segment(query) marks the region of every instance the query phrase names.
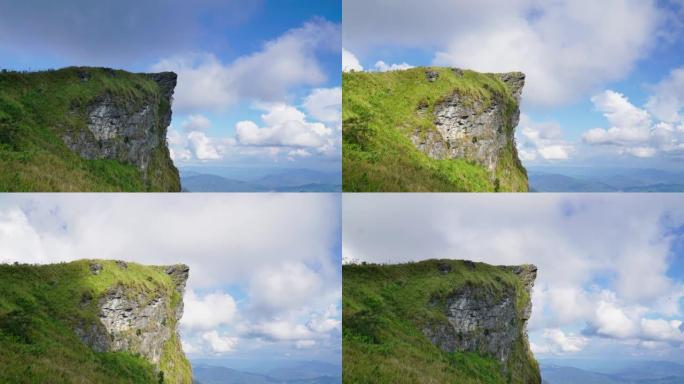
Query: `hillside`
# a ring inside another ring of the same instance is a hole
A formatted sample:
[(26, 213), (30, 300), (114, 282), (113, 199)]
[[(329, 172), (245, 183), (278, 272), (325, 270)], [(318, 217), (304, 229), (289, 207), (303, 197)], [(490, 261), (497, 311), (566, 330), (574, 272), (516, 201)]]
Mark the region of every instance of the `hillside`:
[(182, 299), (189, 268), (183, 265), (163, 267), (147, 266), (119, 261), (81, 260), (76, 262), (47, 265), (0, 265), (0, 367), (0, 383), (191, 383), (191, 366), (182, 351), (177, 328), (183, 309)]
[(523, 73), (489, 74), (450, 68), (414, 68), (409, 70), (384, 72), (351, 72), (343, 74), (343, 191), (528, 191), (527, 173), (518, 158), (514, 136), (514, 131), (519, 119), (519, 99), (524, 80)]
[(455, 260), (430, 260), (422, 262), (396, 265), (343, 265), (343, 383), (486, 383), (491, 384), (506, 383), (537, 384), (541, 382), (538, 365), (531, 352), (527, 341), (526, 322), (531, 313), (530, 293), (536, 274), (536, 267), (529, 265), (514, 267), (505, 267)]
[(176, 74), (169, 72), (154, 74), (137, 74), (104, 68), (70, 67), (54, 71), (34, 72), (0, 72), (0, 187), (0, 191), (180, 191), (179, 175), (170, 157), (166, 141), (166, 130), (171, 121), (172, 94), (176, 84)]

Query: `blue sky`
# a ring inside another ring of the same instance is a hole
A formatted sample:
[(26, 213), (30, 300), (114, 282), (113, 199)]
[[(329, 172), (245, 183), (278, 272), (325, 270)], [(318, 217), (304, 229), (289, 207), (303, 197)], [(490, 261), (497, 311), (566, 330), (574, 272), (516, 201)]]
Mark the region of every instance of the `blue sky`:
[(334, 0), (315, 1), (291, 0), (220, 1), (214, 0), (153, 2), (125, 0), (103, 5), (84, 0), (70, 0), (58, 3), (36, 0), (19, 2), (0, 1), (0, 67), (18, 70), (36, 70), (74, 65), (106, 66), (138, 72), (172, 70), (180, 74), (173, 108), (174, 114), (168, 137), (175, 165), (293, 168), (310, 168), (340, 173), (340, 117), (341, 99), (340, 80), (341, 2)]
[(189, 359), (210, 359), (220, 362), (230, 361), (232, 367), (260, 364), (264, 368), (277, 362), (320, 361), (341, 365), (341, 261), (340, 194), (267, 194), (136, 195), (132, 194), (78, 195), (59, 194), (41, 195), (21, 194), (0, 199), (0, 262), (51, 263), (85, 258), (118, 259), (150, 265), (170, 265), (183, 262), (191, 268), (184, 300), (184, 312), (180, 329), (184, 350)]
[(559, 1), (517, 0), (503, 3), (496, 1), (464, 1), (430, 0), (418, 3), (390, 3), (380, 0), (348, 0), (343, 3), (343, 66), (349, 69), (378, 70), (432, 65), (453, 66), (488, 72), (523, 71), (527, 76), (522, 98), (521, 119), (516, 135), (520, 157), (526, 166), (573, 166), (681, 169), (684, 149), (684, 58), (681, 54), (684, 49), (684, 4), (681, 0), (641, 1), (617, 0), (601, 1)]
[(684, 357), (684, 198), (678, 194), (599, 194), (483, 195), (421, 194), (382, 196), (345, 194), (343, 198), (344, 260), (396, 263), (433, 258), (467, 259), (497, 265), (516, 265), (530, 263), (539, 267), (532, 298), (533, 310), (528, 329), (533, 351), (538, 359), (565, 360), (570, 366), (575, 361), (588, 359), (604, 363), (608, 360), (664, 360), (681, 362)]

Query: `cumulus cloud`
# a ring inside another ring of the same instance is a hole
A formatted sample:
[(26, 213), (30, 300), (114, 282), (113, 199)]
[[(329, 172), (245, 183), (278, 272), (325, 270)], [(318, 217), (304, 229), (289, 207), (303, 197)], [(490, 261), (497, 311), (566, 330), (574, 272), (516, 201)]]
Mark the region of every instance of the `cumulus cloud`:
[(202, 340), (206, 342), (212, 352), (220, 354), (228, 352), (232, 352), (238, 343), (238, 339), (234, 337), (224, 336), (220, 335), (217, 331), (210, 331), (202, 334)]
[(262, 126), (251, 120), (240, 121), (235, 125), (235, 137), (210, 137), (207, 131), (212, 125), (210, 120), (200, 114), (190, 116), (180, 123), (183, 133), (173, 128), (169, 129), (167, 136), (172, 159), (179, 161), (199, 160), (204, 162), (224, 159), (230, 156), (264, 156), (272, 158), (276, 161), (284, 156), (293, 162), (296, 158), (304, 158), (314, 156), (334, 156), (339, 154), (341, 130), (341, 87), (315, 89), (303, 98), (303, 108), (308, 112), (308, 116), (298, 108), (284, 103), (255, 103), (252, 107), (266, 112), (261, 115)]
[(317, 57), (318, 52), (333, 52), (339, 49), (339, 25), (320, 19), (305, 23), (302, 27), (290, 30), (278, 38), (265, 43), (261, 51), (241, 57), (230, 63), (224, 63), (211, 53), (195, 53), (178, 55), (163, 59), (152, 67), (152, 71), (174, 71), (179, 75), (177, 87), (174, 96), (174, 107), (181, 111), (216, 110), (224, 110), (240, 100), (282, 101), (292, 88), (302, 86), (314, 86), (322, 84), (326, 78)]
[[(660, 196), (656, 199), (642, 199), (638, 196), (586, 196), (552, 195), (509, 198), (496, 196), (483, 199), (477, 197), (440, 195), (436, 196), (345, 196), (343, 200), (343, 257), (347, 260), (387, 263), (407, 262), (431, 258), (450, 258), (467, 259), (501, 265), (536, 264), (539, 270), (532, 297), (533, 311), (529, 326), (538, 350), (569, 352), (589, 344), (596, 338), (624, 341), (659, 341), (678, 342), (676, 330), (684, 316), (679, 303), (684, 297), (684, 284), (668, 275), (673, 262), (672, 246), (682, 237), (668, 230), (684, 225), (681, 196)], [(548, 329), (562, 329), (566, 339), (556, 332), (543, 333)], [(657, 320), (657, 323), (642, 322), (643, 318)], [(669, 322), (668, 329), (661, 320)], [(576, 330), (572, 336), (567, 329)], [(582, 336), (576, 333), (584, 329)]]
[(207, 329), (214, 328), (218, 326), (228, 324), (232, 321), (236, 311), (236, 304), (233, 298), (229, 294), (219, 291), (208, 294), (200, 297), (192, 290), (188, 290), (185, 295), (184, 300), (184, 315), (181, 322), (182, 326), (188, 329)]
[(614, 148), (620, 153), (628, 154), (637, 157), (645, 158), (652, 157), (658, 154), (677, 154), (684, 150), (684, 122), (678, 126), (665, 122), (654, 122), (652, 115), (646, 110), (635, 106), (622, 94), (611, 90), (607, 90), (591, 98), (597, 110), (601, 112), (612, 126), (608, 128), (593, 128), (584, 133), (582, 138), (585, 143), (592, 145), (610, 146)]
[[(285, 262), (271, 268), (265, 268), (257, 272), (252, 278), (250, 285), (250, 291), (253, 305), (259, 310), (269, 312), (277, 311), (285, 309), (293, 309), (300, 308), (311, 301), (311, 293), (316, 292), (323, 283), (317, 273), (302, 263), (297, 263)], [(282, 292), (287, 292), (287, 295), (282, 295)]]
[(684, 106), (684, 67), (680, 67), (672, 70), (667, 78), (664, 79), (653, 87), (653, 93), (649, 98), (646, 104), (646, 109), (650, 112), (657, 118), (665, 122), (671, 123), (681, 121), (684, 119), (680, 112)]
[(573, 145), (563, 140), (562, 135), (562, 130), (559, 124), (555, 122), (535, 122), (527, 115), (523, 113), (520, 117), (519, 129), (517, 131), (517, 143), (518, 153), (522, 161), (531, 161), (539, 159), (552, 161), (557, 160), (567, 160), (575, 149)]
[(180, 124), (182, 129), (188, 132), (197, 131), (205, 131), (211, 127), (211, 121), (204, 116), (200, 114), (190, 115)]
[(539, 345), (535, 344), (531, 344), (531, 347), (534, 353), (549, 353), (560, 354), (581, 352), (587, 344), (587, 339), (583, 336), (571, 334), (565, 334), (561, 329), (556, 328), (552, 329), (546, 329), (543, 333), (544, 344)]
[(341, 87), (335, 87), (333, 88), (322, 88), (312, 90), (310, 94), (305, 97), (302, 105), (309, 116), (319, 121), (329, 123), (338, 123), (341, 119), (342, 90)]
[(392, 63), (393, 64), (388, 64), (383, 61), (377, 61), (374, 66), (375, 70), (381, 72), (400, 70), (404, 70), (408, 69), (413, 68), (413, 66), (405, 62), (404, 62), (400, 64)]
[(260, 117), (266, 126), (260, 127), (253, 121), (241, 121), (236, 124), (236, 138), (239, 145), (255, 146), (311, 148), (319, 152), (326, 152), (334, 147), (333, 139), (333, 130), (322, 123), (316, 122), (307, 122), (305, 114), (296, 108), (285, 104), (277, 103), (260, 105), (267, 112)]
[(342, 51), (342, 68), (343, 72), (358, 71), (363, 71), (363, 67), (361, 65), (359, 61), (354, 54), (347, 50), (343, 48)]
[(573, 101), (603, 84), (623, 78), (656, 41), (662, 18), (655, 1), (630, 1), (612, 0), (599, 2), (570, 0), (543, 2), (535, 0), (501, 1), (469, 1), (430, 0), (411, 3), (399, 2), (391, 4), (381, 0), (365, 1), (353, 0), (343, 2), (343, 46), (355, 52), (364, 54), (386, 48), (422, 49), (435, 52), (432, 64), (455, 66), (489, 72), (524, 71), (527, 75), (527, 83), (523, 95), (524, 101), (540, 105), (557, 105)]

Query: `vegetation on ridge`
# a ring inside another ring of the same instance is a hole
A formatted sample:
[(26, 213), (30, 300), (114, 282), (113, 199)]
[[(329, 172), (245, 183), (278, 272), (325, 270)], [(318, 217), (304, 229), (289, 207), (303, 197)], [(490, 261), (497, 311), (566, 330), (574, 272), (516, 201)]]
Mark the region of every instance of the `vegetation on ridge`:
[[(170, 306), (167, 310), (172, 312), (181, 299), (170, 276), (160, 267), (144, 266), (129, 262), (124, 270), (115, 261), (95, 260), (80, 260), (74, 262), (46, 265), (0, 264), (0, 368), (0, 383), (159, 383), (160, 373), (155, 373), (153, 365), (142, 357), (123, 352), (95, 352), (81, 341), (74, 331), (76, 325), (98, 321), (97, 299), (115, 286), (125, 287), (128, 294), (157, 292), (171, 298)], [(182, 383), (191, 383), (190, 367), (182, 352), (176, 337), (166, 343), (161, 361), (161, 370), (166, 377), (183, 378)], [(103, 266), (98, 274), (92, 274), (90, 266), (93, 262)]]
[[(523, 378), (532, 376), (539, 370), (536, 362), (523, 345), (515, 345), (507, 370), (493, 357), (461, 352), (448, 353), (433, 344), (424, 335), (422, 330), (425, 325), (448, 321), (442, 307), (428, 304), (444, 300), (447, 296), (465, 285), (473, 285), (501, 295), (513, 289), (515, 293), (516, 309), (521, 310), (530, 299), (519, 278), (513, 273), (502, 268), (485, 264), (451, 260), (428, 260), (423, 262), (394, 265), (359, 264), (343, 265), (343, 383), (485, 383), (489, 384), (512, 383), (526, 384)], [(451, 269), (445, 274), (439, 270), (445, 266)]]
[[(160, 90), (155, 82), (144, 75), (102, 68), (69, 67), (63, 69), (29, 73), (8, 71), (0, 71), (0, 191), (169, 191), (169, 180), (178, 179), (168, 164), (168, 151), (165, 146), (160, 146), (150, 159), (149, 167), (156, 170), (146, 182), (136, 166), (105, 159), (88, 160), (81, 157), (66, 146), (60, 137), (65, 129), (75, 130), (87, 129), (86, 108), (96, 98), (104, 94), (110, 94), (116, 103), (142, 103), (151, 95), (159, 96)], [(163, 99), (158, 107), (160, 112), (167, 111), (170, 106)], [(85, 72), (88, 81), (82, 81)]]
[[(462, 159), (436, 160), (423, 153), (411, 142), (410, 136), (416, 129), (424, 134), (435, 130), (432, 114), (436, 104), (455, 92), (471, 100), (478, 100), (487, 105), (496, 97), (504, 99), (507, 115), (518, 105), (507, 86), (494, 74), (485, 74), (467, 70), (458, 75), (448, 68), (422, 68), (400, 71), (378, 72), (343, 72), (343, 190), (351, 192), (397, 191), (527, 191), (527, 177), (524, 169), (515, 155), (515, 148), (505, 148), (499, 155), (499, 162), (494, 177), (481, 165)], [(433, 82), (426, 81), (425, 70), (436, 71), (440, 80)], [(416, 113), (419, 107), (428, 110), (424, 115)], [(511, 134), (516, 127), (505, 127), (507, 134)]]

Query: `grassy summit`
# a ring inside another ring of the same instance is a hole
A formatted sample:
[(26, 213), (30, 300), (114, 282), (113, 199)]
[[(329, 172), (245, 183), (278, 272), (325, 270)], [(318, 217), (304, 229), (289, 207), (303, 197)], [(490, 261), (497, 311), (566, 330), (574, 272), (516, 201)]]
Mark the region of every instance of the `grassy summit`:
[[(160, 116), (169, 114), (171, 106), (162, 95), (159, 85), (149, 76), (102, 68), (71, 67), (54, 71), (24, 73), (0, 71), (0, 191), (168, 191), (179, 190), (178, 172), (171, 162), (165, 142), (149, 158), (150, 177), (145, 179), (134, 165), (110, 159), (84, 159), (68, 147), (61, 138), (66, 132), (83, 132), (87, 134), (88, 109), (99, 97), (108, 96), (115, 105), (141, 108), (152, 100), (158, 100), (156, 115)], [(165, 132), (166, 127), (157, 127)]]
[[(492, 175), (482, 165), (468, 159), (433, 159), (417, 148), (411, 140), (411, 135), (427, 135), (436, 132), (433, 113), (436, 106), (452, 95), (459, 94), (464, 103), (479, 103), (486, 107), (494, 101), (502, 103), (503, 113), (507, 116), (517, 111), (518, 105), (510, 90), (497, 74), (485, 74), (467, 70), (456, 72), (450, 68), (415, 68), (403, 71), (377, 72), (343, 72), (343, 191), (527, 191), (527, 175), (517, 156), (513, 138), (514, 126), (504, 126), (502, 134), (510, 136), (510, 142), (498, 153), (499, 163)], [(437, 81), (426, 81), (426, 71), (435, 71), (439, 76)]]
[(536, 361), (520, 339), (514, 345), (506, 366), (492, 356), (470, 352), (446, 352), (431, 342), (422, 331), (427, 327), (447, 323), (443, 305), (449, 296), (463, 287), (474, 287), (500, 298), (504, 296), (513, 301), (516, 309), (521, 312), (529, 302), (530, 298), (522, 280), (515, 274), (505, 268), (485, 264), (451, 260), (430, 260), (422, 262), (396, 265), (343, 265), (343, 383), (485, 383), (490, 384), (509, 383), (532, 384), (540, 376)]
[[(37, 266), (0, 264), (0, 368), (0, 383), (161, 383), (161, 374), (155, 371), (153, 365), (142, 357), (123, 352), (96, 352), (80, 340), (74, 329), (83, 324), (93, 324), (98, 322), (98, 299), (113, 287), (120, 286), (130, 295), (157, 293), (170, 299), (167, 311), (172, 312), (182, 299), (171, 278), (162, 267), (153, 267), (130, 263), (123, 269), (116, 261), (93, 260), (81, 260), (76, 262)], [(160, 367), (166, 383), (191, 383), (190, 366), (181, 349), (180, 342), (174, 335), (166, 344), (161, 359)], [(98, 274), (94, 274), (91, 268), (94, 263), (102, 267)], [(175, 328), (175, 323), (166, 325)]]

